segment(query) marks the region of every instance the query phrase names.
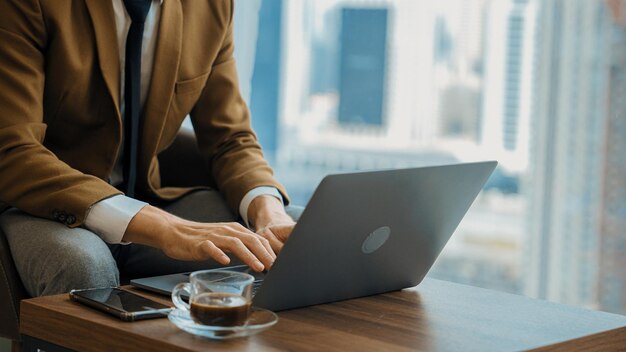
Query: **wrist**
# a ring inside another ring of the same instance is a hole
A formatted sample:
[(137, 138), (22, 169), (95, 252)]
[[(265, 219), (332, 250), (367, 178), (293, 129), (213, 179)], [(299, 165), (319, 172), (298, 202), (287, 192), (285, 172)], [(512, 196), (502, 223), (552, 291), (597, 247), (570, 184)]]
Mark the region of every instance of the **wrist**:
[(163, 238), (162, 234), (169, 231), (164, 231), (165, 228), (171, 227), (170, 214), (158, 208), (148, 205), (135, 215), (129, 224), (123, 237), (123, 241), (136, 243), (150, 246), (158, 248), (163, 248)]
[(270, 195), (262, 195), (255, 198), (250, 204), (248, 211), (248, 220), (249, 224), (252, 229), (259, 229), (265, 227), (272, 222), (293, 222), (291, 218), (286, 213), (283, 205), (281, 201), (275, 197)]

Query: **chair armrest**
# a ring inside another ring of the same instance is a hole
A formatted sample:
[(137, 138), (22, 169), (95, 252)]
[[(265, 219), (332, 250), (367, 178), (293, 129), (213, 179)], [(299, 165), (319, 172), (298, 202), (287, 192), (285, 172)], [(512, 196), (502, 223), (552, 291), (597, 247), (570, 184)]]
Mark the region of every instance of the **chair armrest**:
[(0, 337), (4, 337), (15, 341), (20, 340), (19, 327), (19, 307), (21, 299), (30, 298), (24, 287), (15, 267), (13, 259), (5, 236), (0, 229), (0, 313)]
[(205, 186), (214, 186), (212, 183), (212, 178), (203, 158), (200, 156), (194, 131), (192, 129), (183, 126), (180, 130), (175, 140), (169, 148), (158, 155), (161, 175), (161, 182), (163, 187), (182, 187)]

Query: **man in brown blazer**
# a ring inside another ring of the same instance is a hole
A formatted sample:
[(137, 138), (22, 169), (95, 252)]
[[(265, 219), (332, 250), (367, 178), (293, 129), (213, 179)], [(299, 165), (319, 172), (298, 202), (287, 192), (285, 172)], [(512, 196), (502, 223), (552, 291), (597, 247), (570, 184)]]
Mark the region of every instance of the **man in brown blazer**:
[[(275, 180), (250, 127), (248, 110), (240, 95), (233, 56), (233, 3), (228, 0), (0, 0), (0, 212), (0, 224), (6, 235), (19, 272), (26, 287), (32, 295), (50, 294), (80, 288), (119, 284), (119, 272), (128, 276), (150, 275), (203, 268), (230, 262), (229, 252), (257, 271), (269, 268), (295, 224), (283, 206), (289, 202), (284, 188)], [(170, 146), (186, 116), (190, 114), (199, 146), (217, 190), (161, 187), (158, 155)], [(139, 115), (137, 137), (129, 137), (126, 122)], [(249, 229), (236, 222), (237, 214), (243, 218)], [(136, 159), (126, 158), (126, 150), (134, 150)], [(189, 222), (184, 217), (203, 220)]]

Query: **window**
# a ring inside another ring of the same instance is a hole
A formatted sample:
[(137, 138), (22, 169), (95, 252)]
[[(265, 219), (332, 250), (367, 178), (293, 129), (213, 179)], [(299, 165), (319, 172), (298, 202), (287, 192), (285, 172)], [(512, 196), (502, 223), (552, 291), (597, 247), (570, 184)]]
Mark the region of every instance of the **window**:
[(323, 175), (343, 171), (406, 167), (497, 158), (500, 165), (458, 228), (429, 276), (626, 314), (626, 152), (626, 28), (624, 17), (626, 1), (514, 0), (456, 0), (438, 1), (390, 0), (253, 0), (238, 3), (236, 19), (237, 57), (256, 132), (279, 178), (287, 187), (295, 203), (305, 205)]

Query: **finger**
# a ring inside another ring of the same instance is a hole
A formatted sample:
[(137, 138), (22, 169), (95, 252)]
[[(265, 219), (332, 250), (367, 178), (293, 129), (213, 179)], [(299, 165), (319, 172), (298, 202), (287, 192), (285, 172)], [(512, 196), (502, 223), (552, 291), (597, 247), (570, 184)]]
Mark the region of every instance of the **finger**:
[(258, 235), (254, 234), (245, 236), (242, 240), (248, 249), (252, 251), (255, 256), (262, 262), (266, 269), (271, 268), (275, 260), (275, 256), (274, 252), (269, 245), (269, 251), (267, 248), (262, 242), (267, 241)]
[(261, 261), (253, 254), (239, 238), (233, 237), (222, 237), (217, 244), (220, 248), (227, 249), (235, 255), (251, 268), (258, 272), (264, 271), (265, 267)]
[(272, 227), (271, 230), (278, 239), (283, 243), (285, 243), (289, 237), (293, 230), (295, 226), (294, 224), (281, 224)]
[(272, 245), (271, 245), (269, 240), (263, 236), (257, 233), (254, 233), (255, 238), (257, 238), (265, 250), (270, 254), (272, 258), (273, 263), (276, 259), (276, 254), (272, 248)]
[(219, 248), (215, 244), (210, 241), (204, 241), (200, 242), (199, 249), (201, 253), (200, 254), (202, 259), (205, 259), (207, 255), (215, 260), (222, 265), (226, 265), (230, 263), (230, 258)]
[(269, 240), (275, 252), (277, 253), (281, 251), (284, 244), (291, 234), (295, 226), (296, 222), (292, 222), (286, 223), (271, 224), (267, 227), (262, 229), (259, 233)]
[(255, 234), (260, 240), (263, 245), (266, 249), (272, 256), (272, 260), (275, 261), (276, 259), (276, 254), (271, 245), (269, 240), (262, 236), (257, 234)]
[[(272, 255), (274, 262), (276, 258), (276, 254), (272, 247), (272, 246), (269, 240), (259, 232), (255, 232), (254, 235), (257, 236), (263, 245), (266, 249), (266, 250)], [(266, 229), (263, 230), (267, 230), (267, 227)]]
[(268, 240), (272, 248), (275, 253), (279, 253), (281, 250), (283, 246), (283, 242), (280, 241), (273, 232), (271, 228), (266, 228), (259, 234)]
[(269, 243), (265, 244), (266, 240), (260, 236), (254, 233), (240, 225), (238, 226), (234, 226), (232, 234), (235, 237), (239, 238), (245, 245), (263, 264), (268, 270), (272, 265), (275, 260), (276, 256)]

